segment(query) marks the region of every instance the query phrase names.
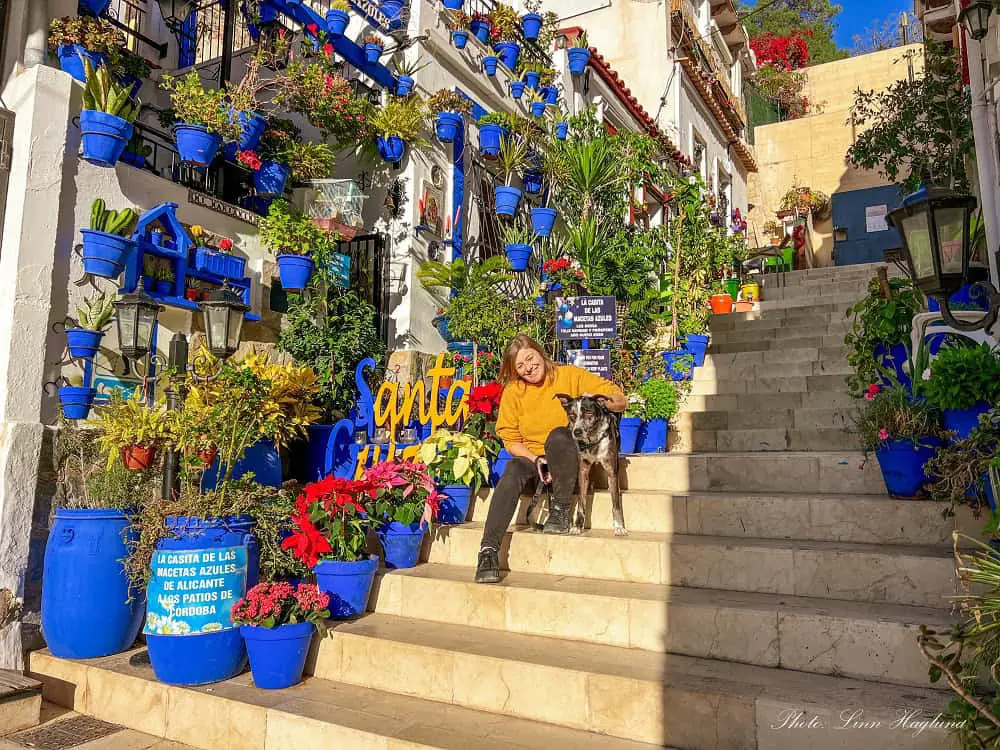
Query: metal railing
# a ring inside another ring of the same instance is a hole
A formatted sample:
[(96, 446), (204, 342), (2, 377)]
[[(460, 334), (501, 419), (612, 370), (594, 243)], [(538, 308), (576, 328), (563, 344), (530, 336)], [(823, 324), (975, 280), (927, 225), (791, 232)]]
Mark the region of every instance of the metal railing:
[(107, 16), (133, 32), (132, 34), (126, 33), (126, 46), (131, 52), (139, 54), (139, 39), (135, 34), (146, 34), (148, 29), (148, 7), (147, 0), (113, 0), (107, 11)]

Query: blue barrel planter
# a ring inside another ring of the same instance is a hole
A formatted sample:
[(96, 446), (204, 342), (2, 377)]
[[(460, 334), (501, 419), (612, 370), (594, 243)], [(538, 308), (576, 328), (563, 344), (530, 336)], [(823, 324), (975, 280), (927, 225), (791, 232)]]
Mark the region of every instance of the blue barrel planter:
[(526, 71), (523, 76), (525, 83), (534, 90), (539, 90), (541, 74), (537, 71)]
[(502, 137), (502, 129), (499, 125), (491, 123), (479, 126), (479, 148), (481, 153), (487, 157), (496, 157), (498, 154)]
[(511, 96), (516, 99), (521, 99), (524, 93), (526, 86), (524, 81), (513, 80), (509, 83)]
[(79, 233), (83, 235), (83, 270), (88, 273), (108, 279), (116, 279), (125, 269), (125, 264), (132, 249), (132, 241), (128, 238), (106, 232), (100, 232), (95, 229), (81, 229)]
[(536, 207), (531, 209), (531, 215), (533, 230), (536, 235), (545, 238), (549, 237), (552, 231), (557, 215), (557, 210), (550, 208)]
[(569, 127), (569, 123), (565, 121), (558, 121), (555, 126), (555, 135), (558, 140), (566, 140), (568, 136)]
[(105, 332), (81, 328), (69, 328), (65, 330), (70, 357), (77, 359), (93, 359), (99, 351), (100, 344)]
[(409, 95), (412, 91), (414, 84), (414, 80), (411, 76), (400, 75), (397, 80), (396, 89), (396, 94), (401, 97)]
[(889, 493), (893, 497), (909, 498), (915, 496), (928, 480), (924, 470), (925, 465), (935, 454), (937, 449), (944, 444), (936, 438), (922, 438), (916, 446), (910, 440), (898, 439), (883, 441), (876, 449), (876, 456)]
[(103, 112), (92, 110), (81, 110), (80, 122), (83, 158), (96, 165), (110, 167), (115, 165), (124, 151), (134, 131), (133, 125), (120, 117)]
[(92, 407), (96, 393), (96, 389), (82, 386), (63, 386), (58, 389), (58, 395), (62, 412), (65, 419), (70, 420), (81, 420), (87, 418)]
[[(912, 386), (910, 378), (903, 369), (908, 360), (906, 345), (899, 343), (889, 346), (882, 344), (876, 345), (873, 350), (876, 362), (883, 368), (894, 374), (900, 385), (908, 389)], [(893, 385), (891, 377), (885, 376), (879, 376), (877, 384), (885, 388)]]
[(462, 29), (457, 29), (451, 32), (451, 36), (452, 42), (455, 47), (460, 50), (465, 48), (467, 44), (469, 35), (467, 30)]
[(572, 47), (567, 50), (569, 68), (571, 75), (582, 75), (586, 68), (591, 56), (591, 49), (583, 47)]
[(955, 440), (968, 438), (973, 429), (979, 425), (979, 416), (990, 410), (991, 406), (985, 402), (980, 402), (972, 407), (964, 409), (947, 409), (942, 411), (942, 421), (945, 429), (956, 433)]
[(326, 12), (326, 18), (328, 33), (333, 37), (339, 37), (343, 36), (350, 22), (350, 14), (346, 11), (333, 9)]
[(465, 523), (471, 502), (471, 488), (464, 485), (448, 485), (443, 488), (443, 492), (446, 497), (441, 500), (438, 511), (437, 520), (442, 524), (451, 525)]
[(640, 434), (639, 452), (647, 454), (666, 452), (667, 448), (668, 424), (667, 420), (662, 418), (656, 418), (644, 423), (643, 429)]
[(558, 99), (559, 95), (558, 88), (554, 86), (543, 87), (547, 105), (554, 106), (558, 104)]
[(377, 535), (383, 547), (385, 567), (392, 569), (413, 568), (418, 562), (421, 546), (426, 530), (419, 522), (407, 525), (397, 522), (391, 522), (378, 527)]
[(111, 0), (79, 0), (78, 5), (78, 11), (86, 15), (97, 17), (103, 15), (110, 5)]
[[(168, 536), (160, 540), (153, 557), (151, 578), (147, 590), (147, 616), (144, 631), (150, 660), (156, 679), (170, 685), (202, 685), (229, 679), (245, 669), (247, 656), (243, 638), (231, 619), (230, 608), (258, 581), (259, 549), (253, 534), (254, 519), (250, 516), (234, 516), (215, 518), (169, 516), (164, 520)], [(187, 590), (198, 593), (218, 593), (215, 601), (179, 599), (182, 581), (194, 584)], [(209, 579), (217, 583), (210, 588), (195, 588)]]
[(513, 458), (512, 454), (504, 448), (500, 450), (497, 458), (492, 464), (489, 478), (490, 486), (496, 487), (506, 468)]
[(439, 334), (445, 342), (451, 342), (454, 340), (450, 333), (447, 317), (441, 315), (435, 317), (432, 321)]
[(483, 19), (472, 19), (469, 25), (469, 28), (472, 33), (478, 40), (484, 44), (488, 43), (491, 31), (491, 26), (489, 22)]
[(253, 181), (254, 187), (258, 194), (273, 195), (282, 195), (291, 171), (288, 165), (275, 161), (267, 160), (262, 162), (260, 169), (253, 173)]
[(174, 127), (175, 138), (178, 152), (182, 161), (189, 162), (199, 166), (206, 167), (215, 159), (222, 142), (221, 136), (214, 133), (209, 133), (204, 126), (182, 123)]
[(445, 9), (452, 10), (461, 10), (463, 5), (464, 0), (443, 0), (443, 5)]
[(314, 569), (318, 588), (330, 596), (330, 605), (331, 619), (350, 619), (364, 614), (379, 561), (378, 556), (372, 555), (369, 559), (348, 562), (327, 560), (320, 561)]
[(285, 689), (301, 682), (310, 645), (315, 627), (310, 621), (292, 624), (284, 624), (274, 628), (268, 628), (253, 626), (240, 626), (239, 631), (244, 640), (249, 659), (254, 686), (261, 689)]
[(691, 356), (685, 349), (666, 351), (662, 353), (667, 369), (673, 381), (683, 381), (692, 379), (693, 373), (693, 366), (687, 358)]
[(699, 367), (704, 366), (709, 339), (708, 335), (688, 334), (685, 338), (682, 344), (682, 349), (694, 358), (694, 366)]
[(519, 243), (512, 243), (505, 246), (505, 252), (512, 269), (518, 272), (523, 272), (527, 270), (530, 257), (532, 253), (532, 249), (531, 245)]
[(483, 69), (487, 76), (492, 77), (496, 75), (498, 64), (498, 57), (491, 55), (489, 56), (484, 56), (482, 62)]
[(364, 48), (365, 56), (368, 63), (373, 64), (378, 63), (379, 60), (383, 51), (383, 47), (379, 45), (371, 43), (365, 43)]
[(619, 424), (620, 436), (620, 453), (625, 454), (636, 454), (639, 437), (643, 422), (640, 417), (622, 417)]
[(356, 463), (356, 455), (350, 454), (353, 444), (353, 423), (349, 420), (342, 420), (334, 425), (311, 425), (307, 428), (308, 438), (308, 451), (306, 457), (306, 482), (318, 481), (332, 474), (337, 477), (345, 477), (353, 476)]
[(47, 645), (53, 655), (60, 658), (77, 659), (102, 657), (125, 651), (133, 644), (143, 623), (145, 600), (142, 593), (131, 589), (122, 561), (128, 553), (127, 545), (136, 543), (136, 534), (129, 530), (130, 520), (123, 512), (110, 509), (72, 509), (58, 508), (46, 544), (43, 567), (41, 625)]
[(514, 217), (520, 204), (521, 194), (520, 188), (506, 186), (496, 186), (495, 191), (496, 214)]
[(276, 257), (279, 271), (279, 277), (283, 288), (289, 290), (300, 290), (305, 288), (308, 284), (314, 268), (314, 260), (309, 256), (286, 254), (281, 254)]
[(91, 51), (77, 44), (60, 45), (57, 50), (57, 54), (61, 70), (68, 73), (76, 80), (85, 83), (86, 75), (83, 59), (88, 59), (95, 70), (99, 67), (107, 64), (107, 58), (105, 54)]
[(534, 117), (539, 118), (544, 116), (547, 104), (546, 102), (535, 101), (531, 103), (531, 112)]
[(451, 143), (455, 141), (462, 126), (463, 119), (461, 113), (448, 111), (444, 111), (437, 114), (435, 125), (435, 131), (439, 140), (446, 143)]
[[(283, 469), (280, 455), (270, 440), (263, 438), (246, 450), (243, 457), (236, 462), (232, 474), (232, 479), (238, 479), (249, 473), (253, 473), (255, 481), (263, 486), (277, 487), (281, 486), (283, 477)], [(202, 479), (202, 490), (207, 491), (215, 488), (219, 477), (219, 460), (217, 457), (212, 465), (204, 472)]]
[(392, 135), (387, 137), (383, 136), (378, 137), (377, 142), (377, 149), (380, 156), (383, 160), (389, 163), (396, 163), (402, 161), (405, 151), (406, 143), (400, 136)]
[(494, 49), (497, 53), (500, 61), (509, 69), (513, 70), (516, 68), (520, 52), (520, 44), (510, 41), (503, 41), (495, 44)]
[(525, 38), (529, 41), (535, 41), (538, 37), (540, 33), (543, 21), (542, 16), (536, 13), (527, 13), (522, 18), (522, 30)]
[(529, 170), (524, 173), (523, 179), (524, 183), (524, 189), (526, 193), (536, 195), (542, 192), (543, 184), (543, 173), (537, 170)]

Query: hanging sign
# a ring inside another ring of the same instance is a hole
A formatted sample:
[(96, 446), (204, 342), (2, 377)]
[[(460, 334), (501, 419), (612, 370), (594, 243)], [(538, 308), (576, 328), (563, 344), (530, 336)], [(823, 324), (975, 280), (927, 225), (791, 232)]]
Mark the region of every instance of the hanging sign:
[(612, 376), (611, 359), (611, 351), (606, 349), (580, 349), (566, 351), (567, 363), (587, 370), (606, 379), (610, 380)]
[(574, 340), (591, 339), (595, 340), (612, 339), (616, 337), (616, 298), (611, 296), (601, 297), (582, 296), (582, 297), (556, 298), (556, 315), (557, 339), (562, 340)]
[(247, 574), (247, 547), (241, 546), (187, 550), (158, 550), (154, 553), (151, 566), (152, 572), (147, 591), (147, 615), (144, 633), (158, 635), (189, 635), (232, 629), (231, 608), (245, 593)]
[(331, 261), (330, 268), (331, 275), (335, 284), (340, 288), (347, 289), (350, 287), (350, 256), (340, 253), (334, 253)]

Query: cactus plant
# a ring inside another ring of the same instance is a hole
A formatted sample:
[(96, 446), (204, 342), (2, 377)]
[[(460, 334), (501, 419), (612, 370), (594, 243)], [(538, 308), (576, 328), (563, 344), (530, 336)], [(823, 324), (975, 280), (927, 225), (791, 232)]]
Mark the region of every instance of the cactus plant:
[(110, 293), (102, 293), (96, 296), (85, 299), (82, 305), (77, 308), (76, 312), (77, 322), (81, 328), (93, 331), (101, 331), (106, 328), (114, 314), (113, 303), (116, 297)]
[(106, 66), (99, 66), (96, 71), (89, 61), (85, 59), (84, 63), (86, 75), (86, 81), (83, 93), (83, 109), (103, 112), (120, 118), (130, 123), (134, 122), (139, 112), (139, 103), (130, 96), (130, 88), (123, 86), (113, 79)]
[(126, 237), (131, 234), (133, 225), (139, 215), (133, 208), (127, 208), (116, 211), (107, 208), (104, 199), (98, 198), (92, 204), (90, 227), (93, 230), (115, 235)]

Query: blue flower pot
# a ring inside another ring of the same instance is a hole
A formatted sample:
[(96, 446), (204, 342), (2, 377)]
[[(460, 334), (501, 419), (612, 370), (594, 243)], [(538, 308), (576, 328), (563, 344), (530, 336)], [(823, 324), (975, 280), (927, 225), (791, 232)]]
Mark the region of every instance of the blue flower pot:
[[(911, 386), (911, 379), (903, 369), (908, 360), (906, 347), (902, 342), (888, 347), (883, 344), (876, 345), (873, 350), (876, 363), (885, 369), (894, 374), (900, 385), (910, 390)], [(893, 384), (890, 376), (879, 376), (878, 383), (881, 387), (889, 387)]]
[(684, 352), (694, 357), (694, 366), (699, 367), (704, 366), (709, 340), (708, 335), (688, 334), (681, 345)]
[(367, 559), (349, 562), (326, 560), (320, 561), (315, 568), (316, 579), (318, 588), (330, 596), (330, 605), (331, 619), (348, 619), (360, 616), (366, 611), (367, 605), (375, 574), (378, 568), (379, 558), (373, 555)]
[(400, 75), (397, 80), (396, 91), (397, 96), (403, 97), (409, 95), (412, 91), (414, 84), (414, 80), (411, 76)]
[(326, 12), (326, 18), (328, 33), (333, 37), (338, 37), (343, 36), (350, 23), (350, 14), (346, 11), (333, 9)]
[[(513, 457), (505, 448), (500, 450), (497, 459), (492, 463), (489, 479), (491, 487), (496, 487), (505, 470)], [(544, 297), (543, 304), (544, 306)]]
[(172, 295), (174, 288), (174, 282), (167, 280), (156, 279), (153, 283), (150, 289), (151, 293), (155, 296), (164, 297)]
[(208, 132), (206, 128), (202, 126), (183, 123), (175, 126), (174, 131), (176, 143), (181, 160), (203, 167), (209, 166), (218, 153), (222, 140), (220, 135)]
[(515, 187), (501, 186), (495, 187), (496, 214), (514, 217), (518, 209), (521, 197), (521, 190)]
[(524, 173), (523, 179), (524, 183), (524, 189), (526, 193), (534, 195), (541, 193), (543, 186), (543, 175), (540, 171), (534, 170), (529, 170)]
[(523, 76), (526, 85), (534, 90), (538, 90), (540, 83), (541, 74), (536, 71), (526, 71)]
[(60, 45), (57, 50), (57, 54), (61, 70), (68, 73), (75, 80), (86, 83), (86, 73), (83, 58), (89, 59), (95, 71), (99, 66), (107, 64), (107, 58), (105, 54), (88, 50), (80, 45), (73, 44), (71, 45)]
[(239, 123), (241, 130), (239, 142), (227, 143), (223, 149), (224, 159), (235, 163), (239, 150), (255, 150), (259, 144), (262, 136), (267, 126), (267, 118), (256, 112), (240, 112), (234, 116), (230, 109), (230, 118), (235, 120)]
[(558, 104), (558, 99), (559, 95), (558, 88), (554, 86), (544, 87), (544, 92), (547, 105), (554, 106)]
[[(232, 473), (232, 479), (239, 479), (247, 474), (253, 473), (255, 482), (261, 485), (271, 487), (280, 487), (283, 479), (283, 469), (281, 457), (271, 440), (262, 438), (248, 448), (242, 457), (235, 463)], [(202, 476), (201, 488), (204, 493), (216, 488), (220, 474), (220, 461), (218, 457)]]
[(292, 624), (285, 624), (272, 628), (252, 626), (240, 626), (239, 631), (244, 640), (248, 655), (254, 686), (261, 689), (284, 689), (299, 683), (302, 677), (315, 626), (310, 621)]
[(534, 300), (535, 305), (540, 308), (544, 308), (546, 304), (545, 296), (536, 296)]
[(478, 40), (484, 44), (488, 43), (491, 30), (491, 25), (487, 21), (480, 19), (474, 19), (469, 23), (469, 28), (472, 33)]
[(573, 47), (567, 50), (569, 68), (571, 75), (582, 75), (586, 68), (591, 56), (591, 51), (589, 48)]
[(909, 498), (915, 496), (928, 480), (924, 470), (926, 464), (943, 444), (940, 440), (933, 438), (922, 438), (916, 447), (911, 441), (896, 439), (884, 441), (876, 448), (876, 456), (889, 493), (893, 497)]
[[(949, 298), (949, 305), (952, 310), (961, 309), (966, 309), (987, 310), (989, 305), (985, 291), (979, 288), (975, 288), (970, 284), (965, 284)], [(928, 297), (928, 310), (932, 312), (936, 312), (940, 310), (940, 306), (937, 300)]]
[(538, 37), (542, 28), (543, 19), (541, 15), (534, 13), (527, 13), (522, 18), (522, 30), (525, 37), (528, 41), (535, 41)]
[(635, 417), (622, 417), (620, 421), (620, 453), (625, 454), (636, 454), (640, 432), (643, 424), (641, 418)]
[(443, 488), (443, 492), (447, 497), (441, 500), (439, 507), (437, 520), (442, 524), (451, 525), (465, 523), (471, 502), (471, 488), (464, 485), (448, 485)]
[(130, 519), (121, 512), (109, 509), (72, 509), (58, 508), (46, 543), (43, 566), (41, 624), (46, 644), (54, 657), (70, 659), (98, 658), (125, 651), (133, 644), (142, 625), (145, 612), (145, 594), (131, 589), (123, 563), (129, 547), (137, 542), (137, 534), (129, 529)]
[(639, 440), (639, 452), (647, 454), (656, 453), (664, 453), (667, 449), (668, 423), (666, 419), (656, 418), (644, 423)]
[(530, 257), (532, 253), (532, 248), (530, 244), (513, 243), (505, 245), (505, 252), (512, 269), (517, 272), (523, 272), (527, 270)]
[(439, 334), (445, 342), (451, 343), (454, 340), (450, 333), (447, 317), (442, 315), (434, 318), (433, 322)]
[(463, 5), (464, 0), (443, 0), (443, 5), (445, 9), (452, 10), (461, 10)]
[(379, 60), (383, 51), (383, 47), (372, 43), (365, 43), (364, 48), (365, 56), (368, 63), (373, 64), (378, 63)]
[(558, 121), (555, 126), (555, 135), (558, 140), (566, 140), (568, 136), (569, 127), (569, 123), (565, 121)]
[(446, 143), (451, 143), (455, 141), (463, 122), (463, 118), (460, 113), (447, 111), (438, 113), (435, 124), (435, 129), (438, 139)]
[(536, 235), (545, 238), (549, 237), (552, 231), (557, 215), (557, 209), (536, 207), (531, 209), (531, 215), (533, 230)]
[[(147, 619), (144, 631), (150, 660), (156, 679), (168, 685), (200, 685), (226, 680), (240, 673), (247, 664), (246, 647), (239, 628), (232, 623), (229, 608), (257, 583), (259, 574), (259, 549), (253, 533), (254, 521), (251, 516), (230, 516), (219, 518), (169, 516), (164, 520), (168, 535), (158, 542), (155, 554), (167, 561), (177, 554), (196, 557), (205, 565), (214, 566), (207, 559), (225, 554), (239, 572), (224, 574), (220, 604), (207, 606), (210, 611), (167, 616), (167, 608), (158, 603), (167, 590), (164, 584), (169, 579), (153, 576), (147, 589)], [(204, 580), (210, 573), (199, 571), (199, 575), (182, 577)], [(154, 570), (158, 567), (154, 556)]]
[(981, 402), (967, 409), (947, 409), (942, 412), (943, 425), (945, 429), (956, 433), (955, 440), (968, 438), (973, 429), (978, 426), (979, 416), (990, 410), (990, 405), (985, 402)]
[(402, 0), (382, 0), (380, 4), (380, 10), (389, 20), (391, 25), (399, 21), (403, 5)]
[(384, 551), (384, 562), (386, 567), (392, 569), (412, 568), (418, 563), (421, 545), (426, 531), (417, 521), (407, 526), (397, 522), (393, 522), (380, 526), (376, 533)]
[(80, 116), (80, 121), (83, 159), (97, 165), (109, 167), (114, 166), (120, 158), (133, 134), (134, 126), (122, 118), (103, 112), (91, 110), (82, 110)]
[(133, 98), (137, 97), (143, 85), (143, 80), (135, 76), (130, 75), (126, 75), (119, 78), (120, 84), (124, 87), (130, 89), (129, 97)]
[(70, 420), (82, 420), (87, 418), (92, 407), (97, 389), (80, 386), (63, 386), (58, 389), (58, 395), (62, 412), (65, 419)]
[(72, 358), (79, 359), (93, 359), (99, 351), (101, 341), (104, 335), (104, 331), (97, 331), (81, 328), (66, 328), (67, 347)]
[(516, 99), (521, 99), (525, 91), (526, 85), (523, 81), (512, 80), (510, 83), (510, 92), (512, 97)]
[(497, 53), (500, 61), (509, 69), (513, 70), (516, 68), (520, 52), (520, 45), (515, 42), (507, 41), (503, 41), (494, 45), (494, 49)]
[(683, 349), (662, 353), (668, 371), (673, 381), (683, 381), (692, 379), (692, 365), (681, 361), (691, 354)]
[(110, 5), (111, 0), (78, 0), (78, 12), (95, 17), (99, 17), (103, 15)]
[(457, 49), (464, 49), (468, 42), (469, 32), (463, 29), (457, 29), (452, 32), (451, 36), (452, 42)]
[(291, 171), (288, 165), (275, 161), (268, 160), (261, 163), (260, 169), (253, 173), (253, 181), (254, 187), (258, 194), (273, 195), (283, 195)]
[(531, 112), (534, 117), (539, 118), (543, 117), (547, 106), (546, 102), (535, 101), (531, 103)]
[(389, 163), (396, 163), (402, 161), (405, 151), (406, 144), (402, 138), (395, 135), (386, 137), (380, 136), (377, 140), (377, 149), (380, 156), (383, 160)]
[(305, 476), (304, 481), (309, 482), (318, 481), (332, 474), (337, 477), (353, 476), (356, 456), (352, 456), (350, 450), (353, 445), (353, 423), (348, 420), (343, 420), (335, 424), (315, 424), (308, 426), (308, 450), (306, 454)]
[(300, 290), (305, 288), (308, 284), (314, 268), (314, 261), (310, 256), (290, 254), (279, 254), (276, 258), (282, 287), (287, 290)]
[(498, 154), (502, 137), (502, 129), (499, 125), (493, 124), (480, 125), (479, 132), (479, 148), (481, 153), (487, 157), (496, 157)]
[(93, 275), (111, 279), (115, 279), (122, 273), (129, 254), (133, 248), (131, 239), (117, 235), (90, 229), (82, 229), (83, 245), (82, 253), (84, 270)]
[(498, 64), (498, 57), (490, 55), (492, 56), (485, 56), (482, 61), (482, 67), (487, 76), (492, 77), (496, 75)]

